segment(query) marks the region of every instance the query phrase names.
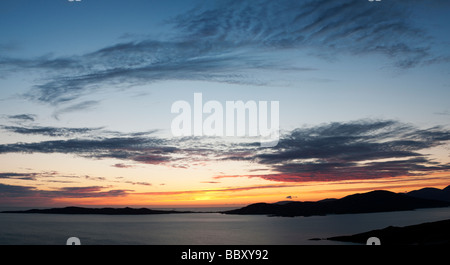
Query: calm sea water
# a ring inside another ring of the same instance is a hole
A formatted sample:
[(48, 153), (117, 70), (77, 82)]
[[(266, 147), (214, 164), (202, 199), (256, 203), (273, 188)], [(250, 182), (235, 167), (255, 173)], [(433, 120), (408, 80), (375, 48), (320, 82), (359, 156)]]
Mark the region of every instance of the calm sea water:
[(177, 245), (184, 244), (191, 245), (228, 244), (259, 245), (263, 244), (276, 245), (329, 244), (343, 244), (338, 242), (328, 241), (310, 241), (309, 238), (325, 238), (333, 236), (353, 234), (375, 229), (380, 229), (391, 225), (396, 226), (404, 226), (439, 220), (450, 219), (450, 208), (436, 208), (410, 211), (381, 213), (336, 215), (305, 217), (278, 217), (256, 216), (226, 215), (215, 213), (178, 214), (130, 216), (80, 215), (13, 214), (0, 214), (0, 245), (45, 245), (50, 244), (63, 246), (68, 238), (74, 236), (80, 238), (82, 244), (89, 245), (107, 245), (122, 244), (145, 245)]

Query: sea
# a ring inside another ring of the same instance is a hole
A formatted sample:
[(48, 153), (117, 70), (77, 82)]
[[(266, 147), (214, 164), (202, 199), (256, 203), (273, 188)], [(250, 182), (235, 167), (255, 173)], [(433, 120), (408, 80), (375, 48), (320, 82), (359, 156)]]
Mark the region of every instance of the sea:
[[(450, 207), (444, 208), (419, 209), (412, 211), (317, 216), (305, 217), (273, 217), (262, 215), (229, 215), (211, 212), (176, 214), (116, 216), (98, 215), (66, 215), (44, 214), (0, 214), (0, 245), (65, 245), (69, 237), (78, 237), (83, 245), (318, 245), (338, 245), (347, 243), (325, 240), (309, 240), (313, 238), (323, 238), (360, 233), (376, 229), (380, 229), (390, 226), (405, 226), (441, 220), (450, 219)], [(10, 209), (2, 208), (1, 211)]]

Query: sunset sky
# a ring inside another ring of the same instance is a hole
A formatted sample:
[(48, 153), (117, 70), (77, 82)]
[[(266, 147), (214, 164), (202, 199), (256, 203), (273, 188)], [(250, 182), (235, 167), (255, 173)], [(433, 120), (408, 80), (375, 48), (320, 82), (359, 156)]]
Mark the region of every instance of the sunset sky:
[[(309, 0), (214, 1), (86, 0), (71, 2), (64, 0), (1, 0), (0, 6), (0, 206), (53, 206), (84, 205), (169, 207), (182, 206), (239, 206), (257, 202), (274, 202), (286, 200), (319, 200), (379, 189), (403, 192), (426, 187), (442, 188), (450, 184), (450, 1), (440, 0), (425, 1)], [(171, 122), (178, 115), (171, 113), (172, 103), (181, 100), (193, 103), (195, 93), (202, 93), (204, 101), (279, 101), (280, 137), (278, 146), (263, 148), (256, 137), (176, 137), (171, 134)]]

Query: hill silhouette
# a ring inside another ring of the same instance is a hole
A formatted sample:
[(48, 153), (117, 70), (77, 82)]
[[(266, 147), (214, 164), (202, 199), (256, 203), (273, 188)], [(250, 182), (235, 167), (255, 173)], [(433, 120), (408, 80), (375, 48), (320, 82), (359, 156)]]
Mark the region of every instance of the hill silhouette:
[(31, 214), (35, 213), (42, 214), (89, 214), (112, 215), (139, 215), (162, 214), (188, 213), (193, 213), (188, 211), (177, 211), (157, 210), (153, 210), (145, 208), (128, 208), (130, 207), (123, 208), (93, 208), (75, 207), (70, 207), (59, 208), (43, 209), (34, 209), (23, 211), (4, 211), (1, 213), (20, 213)]
[[(314, 202), (284, 201), (276, 203), (255, 203), (239, 209), (220, 212), (224, 214), (257, 215), (285, 216), (290, 217), (335, 214), (369, 213), (376, 212), (403, 211), (424, 208), (446, 207), (450, 206), (450, 185), (442, 190), (434, 188), (426, 188), (406, 193), (396, 193), (384, 190), (380, 190), (359, 194), (355, 194), (344, 197), (340, 199), (327, 199)], [(162, 214), (191, 213), (196, 213), (192, 211), (156, 210), (145, 208), (88, 208), (69, 206), (71, 207), (44, 209), (34, 209), (23, 211), (5, 211), (0, 213), (21, 213), (30, 214), (34, 213), (47, 214), (90, 214), (113, 215), (139, 215)]]
[(406, 193), (408, 195), (414, 197), (426, 199), (440, 200), (450, 202), (450, 185), (445, 188), (441, 190), (442, 189), (432, 188), (425, 188), (418, 190), (413, 191)]
[(315, 202), (294, 202), (279, 204), (260, 203), (252, 204), (242, 208), (223, 212), (221, 213), (228, 214), (253, 215), (262, 214), (276, 216), (286, 216), (290, 217), (299, 216), (311, 216), (316, 215), (339, 214), (366, 213), (413, 210), (420, 208), (426, 208), (445, 207), (450, 206), (450, 202), (426, 199), (409, 196), (405, 194), (400, 194), (388, 191), (379, 190), (366, 193), (350, 195), (340, 199), (330, 200), (326, 200)]

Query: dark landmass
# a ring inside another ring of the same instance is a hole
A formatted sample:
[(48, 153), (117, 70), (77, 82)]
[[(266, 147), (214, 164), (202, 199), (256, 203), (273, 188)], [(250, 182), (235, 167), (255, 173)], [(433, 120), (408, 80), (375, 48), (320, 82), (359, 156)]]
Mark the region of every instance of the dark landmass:
[[(252, 204), (242, 208), (234, 210), (219, 212), (225, 214), (254, 215), (287, 216), (285, 217), (337, 214), (370, 213), (377, 212), (402, 211), (424, 208), (450, 207), (450, 185), (442, 190), (434, 188), (427, 188), (407, 193), (396, 193), (382, 190), (359, 194), (350, 195), (340, 199), (326, 199), (314, 202), (287, 201), (283, 201), (276, 203), (260, 203)], [(34, 213), (47, 214), (89, 214), (112, 215), (139, 215), (162, 214), (191, 213), (196, 213), (192, 211), (158, 210), (153, 210), (146, 208), (95, 208), (73, 207), (67, 207), (63, 208), (39, 209), (34, 209), (23, 211), (5, 211), (0, 213), (21, 213), (30, 214)]]
[(440, 200), (450, 202), (450, 186), (447, 186), (447, 187), (441, 190), (442, 189), (432, 188), (425, 188), (418, 190), (413, 191), (406, 193), (408, 195), (414, 197), (426, 199)]
[(88, 214), (111, 215), (140, 215), (163, 214), (191, 213), (194, 213), (189, 211), (185, 211), (153, 210), (145, 208), (138, 208), (140, 209), (125, 207), (127, 208), (95, 208), (73, 207), (67, 207), (63, 208), (39, 209), (34, 209), (23, 211), (4, 211), (0, 213), (13, 213), (36, 214), (34, 213), (43, 214)]
[(314, 202), (292, 202), (288, 203), (284, 202), (280, 204), (278, 203), (271, 204), (267, 203), (260, 203), (252, 204), (242, 208), (223, 212), (225, 214), (254, 215), (287, 216), (285, 217), (337, 214), (371, 213), (376, 212), (402, 211), (411, 210), (422, 208), (427, 208), (446, 207), (450, 206), (450, 202), (438, 200), (425, 199), (387, 191), (380, 190), (361, 194), (353, 194), (340, 199), (330, 199)]
[[(441, 221), (427, 223), (402, 227), (396, 227), (390, 226), (386, 228), (348, 236), (340, 236), (328, 238), (327, 240), (365, 244), (370, 237), (376, 237), (380, 239), (381, 245), (450, 245), (450, 219)], [(310, 239), (314, 241), (318, 239)]]

